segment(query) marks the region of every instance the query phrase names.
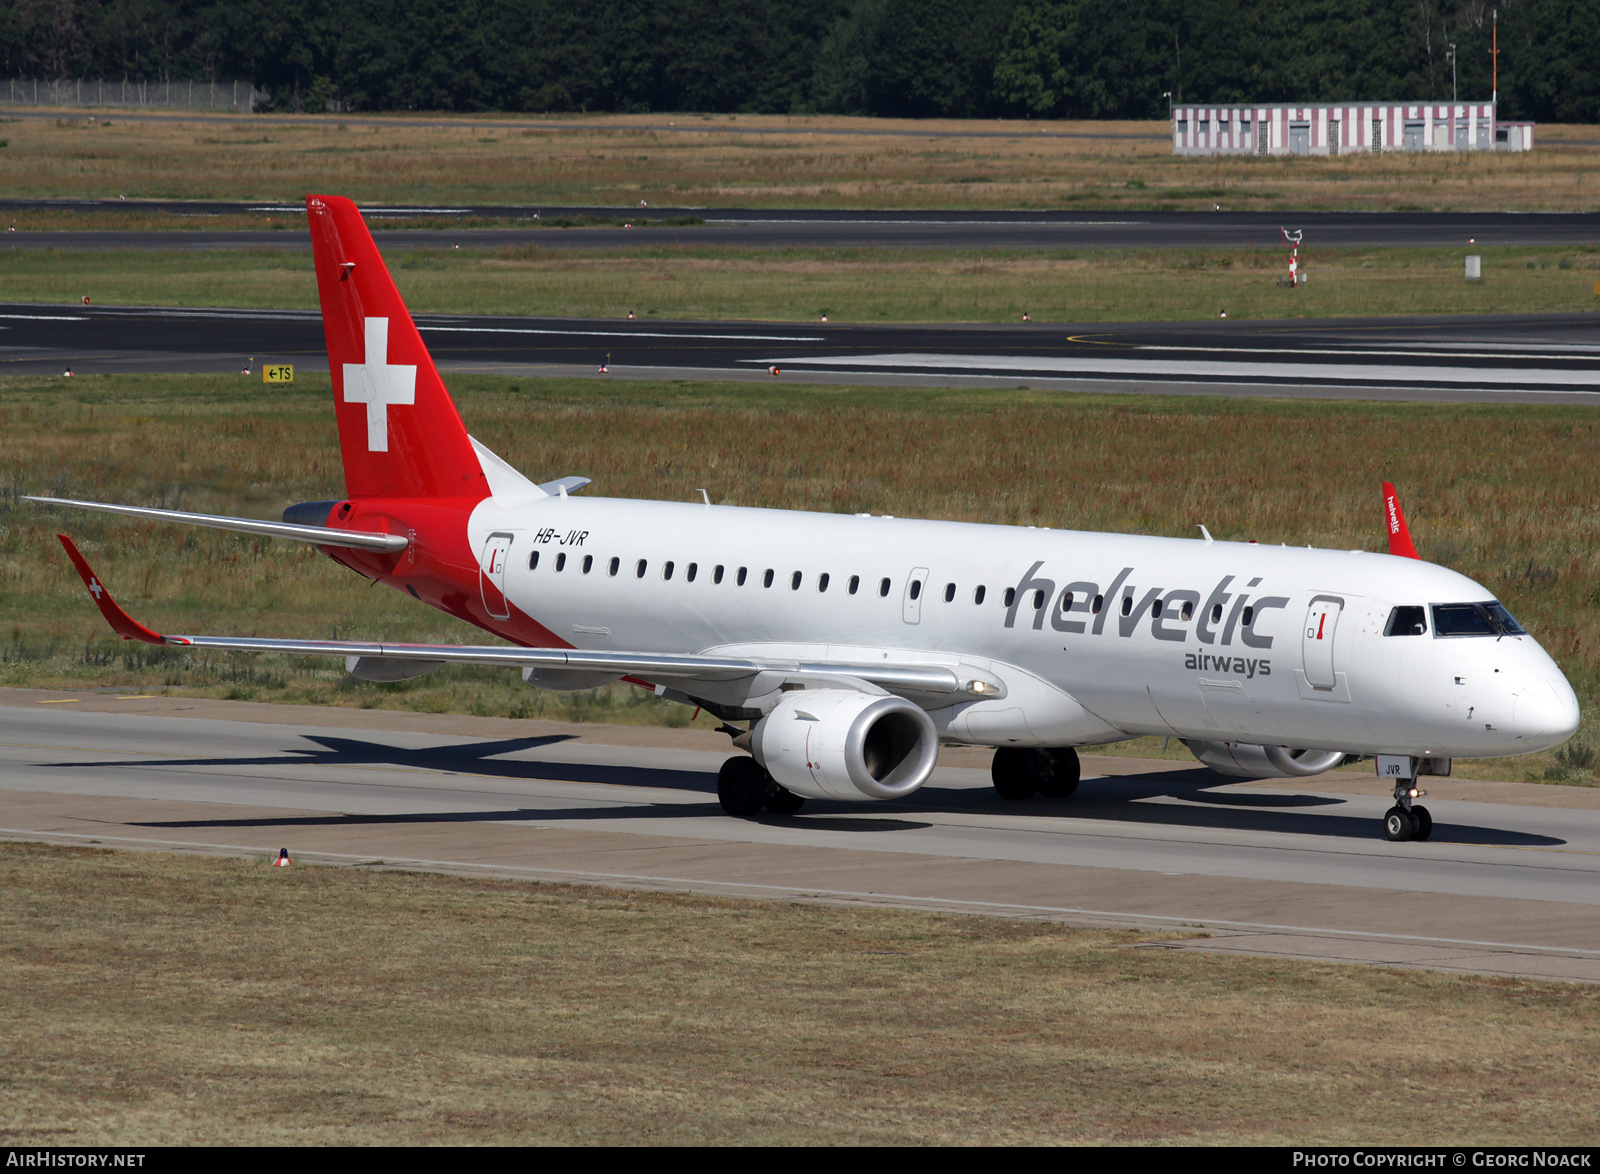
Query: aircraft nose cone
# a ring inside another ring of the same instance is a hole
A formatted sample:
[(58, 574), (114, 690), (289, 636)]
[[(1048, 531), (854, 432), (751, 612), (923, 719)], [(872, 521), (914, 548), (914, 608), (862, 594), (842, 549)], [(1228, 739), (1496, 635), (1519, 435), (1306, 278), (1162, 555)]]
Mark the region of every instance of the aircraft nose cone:
[(1540, 742), (1542, 748), (1554, 747), (1567, 741), (1577, 730), (1580, 718), (1578, 700), (1565, 678), (1538, 682), (1525, 687), (1517, 692), (1513, 712), (1513, 724), (1521, 740)]

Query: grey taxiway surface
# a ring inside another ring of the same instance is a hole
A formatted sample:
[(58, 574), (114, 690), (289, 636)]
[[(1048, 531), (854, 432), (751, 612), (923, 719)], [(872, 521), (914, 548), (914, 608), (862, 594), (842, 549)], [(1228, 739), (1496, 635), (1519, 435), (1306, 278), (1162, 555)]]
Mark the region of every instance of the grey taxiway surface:
[[(788, 378), (815, 382), (1170, 393), (1588, 404), (1600, 397), (1600, 314), (1562, 313), (1357, 319), (1223, 320), (1153, 323), (892, 324), (728, 322), (415, 315), (421, 333), (440, 368), (520, 376), (595, 376), (603, 362), (611, 379), (768, 379), (774, 366)], [(0, 304), (0, 374), (238, 372), (251, 363), (292, 363), (304, 370), (327, 370), (321, 315), (313, 311), (12, 304)]]
[(1600, 982), (1600, 794), (1579, 789), (1438, 779), (1428, 801), (1437, 825), (1430, 843), (1387, 844), (1378, 831), (1387, 800), (1378, 781), (1356, 773), (1280, 783), (1233, 782), (1177, 763), (1087, 757), (1084, 785), (1072, 800), (1011, 805), (994, 797), (980, 751), (950, 750), (931, 784), (907, 802), (880, 805), (810, 804), (798, 817), (750, 821), (727, 818), (715, 802), (715, 769), (729, 753), (724, 738), (701, 730), (661, 731), (373, 711), (332, 710), (124, 695), (0, 691), (0, 837), (270, 857), (286, 846), (301, 862), (428, 869), (767, 898), (844, 902), (1168, 929), (1207, 935), (1162, 946)]

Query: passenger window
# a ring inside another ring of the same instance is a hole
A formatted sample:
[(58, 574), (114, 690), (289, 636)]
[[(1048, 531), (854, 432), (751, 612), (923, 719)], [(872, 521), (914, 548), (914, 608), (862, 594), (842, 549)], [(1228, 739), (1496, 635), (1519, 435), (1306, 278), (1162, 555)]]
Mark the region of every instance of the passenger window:
[(1185, 601), (1182, 606), (1180, 615), (1182, 621), (1186, 622), (1192, 619), (1195, 605), (1193, 601)]
[(747, 578), (747, 568), (742, 566), (737, 570), (736, 581), (736, 585), (741, 586), (745, 585)]
[(555, 569), (558, 573), (563, 570), (566, 562), (566, 555), (564, 552), (558, 554), (555, 564)]
[(1104, 598), (1103, 594), (1098, 594), (1093, 598), (1092, 609), (1093, 614), (1099, 614), (1102, 610), (1104, 602)]
[(821, 573), (818, 579), (818, 589), (819, 593), (825, 592), (828, 588), (831, 576), (827, 573)]
[(854, 575), (849, 579), (848, 589), (848, 593), (852, 595), (857, 594), (860, 583), (860, 579), (859, 575)]
[(675, 565), (674, 561), (668, 560), (663, 567), (663, 580), (670, 580), (673, 576)]
[(725, 569), (723, 565), (719, 564), (715, 566), (713, 574), (713, 583), (719, 585), (723, 581)]
[(791, 590), (799, 590), (802, 583), (802, 572), (796, 571), (792, 573), (791, 582)]
[(636, 578), (642, 579), (645, 575), (647, 570), (647, 560), (641, 559), (636, 562)]
[(891, 583), (889, 578), (884, 578), (880, 580), (879, 589), (879, 593), (880, 597), (887, 597), (890, 591)]
[(1420, 606), (1396, 606), (1391, 610), (1384, 632), (1385, 637), (1402, 636), (1426, 635), (1426, 615), (1425, 608)]
[(1004, 591), (1003, 602), (1004, 606), (1008, 609), (1014, 605), (1016, 589), (1009, 587)]
[(610, 559), (608, 570), (608, 574), (613, 577), (618, 575), (620, 567), (620, 558), (614, 557)]
[(1162, 613), (1162, 607), (1160, 598), (1152, 601), (1151, 614), (1152, 618), (1159, 618)]
[(910, 586), (910, 599), (914, 601), (919, 599), (922, 585), (922, 580), (913, 580)]
[(1069, 591), (1064, 591), (1059, 605), (1060, 609), (1063, 613), (1069, 612), (1073, 607), (1075, 600), (1074, 592)]
[(697, 573), (697, 563), (690, 563), (686, 569), (686, 581), (691, 582), (695, 580)]
[(945, 590), (945, 602), (952, 602), (956, 593), (956, 585), (953, 583), (948, 583)]
[(774, 582), (775, 574), (773, 569), (769, 568), (764, 572), (763, 581), (764, 588), (771, 588)]
[(1035, 610), (1042, 610), (1045, 604), (1045, 592), (1041, 589), (1034, 592), (1033, 606)]
[(593, 565), (593, 555), (585, 555), (581, 568), (582, 573), (586, 575), (590, 573)]
[(1221, 622), (1223, 608), (1221, 603), (1213, 605), (1211, 616), (1211, 623), (1215, 624)]
[(986, 591), (986, 587), (981, 585), (975, 588), (973, 599), (974, 605), (980, 605), (984, 602)]
[(1254, 606), (1245, 606), (1241, 617), (1243, 626), (1247, 628), (1252, 625), (1254, 616)]
[(1123, 616), (1127, 616), (1131, 615), (1133, 604), (1133, 600), (1131, 595), (1125, 595), (1122, 600), (1121, 611)]
[(529, 557), (528, 568), (531, 571), (537, 568), (539, 561), (540, 553), (536, 550), (531, 553)]

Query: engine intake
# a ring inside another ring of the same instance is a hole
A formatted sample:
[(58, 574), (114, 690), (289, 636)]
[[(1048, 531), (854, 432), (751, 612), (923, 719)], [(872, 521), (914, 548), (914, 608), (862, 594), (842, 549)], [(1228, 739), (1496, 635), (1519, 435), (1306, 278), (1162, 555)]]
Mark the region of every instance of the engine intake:
[(781, 786), (800, 796), (855, 801), (901, 798), (919, 789), (929, 778), (937, 760), (938, 740), (934, 723), (918, 705), (897, 696), (876, 696), (845, 690), (807, 690), (789, 694), (752, 729), (751, 752)]

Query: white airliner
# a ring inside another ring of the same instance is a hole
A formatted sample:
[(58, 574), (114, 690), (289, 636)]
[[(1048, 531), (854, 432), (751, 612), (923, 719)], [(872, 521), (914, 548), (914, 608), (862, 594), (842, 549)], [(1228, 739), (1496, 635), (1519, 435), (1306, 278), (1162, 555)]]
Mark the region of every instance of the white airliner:
[(995, 747), (993, 784), (1005, 799), (1069, 796), (1079, 780), (1077, 749), (1150, 734), (1180, 738), (1203, 763), (1226, 774), (1258, 778), (1318, 775), (1354, 755), (1373, 756), (1396, 790), (1383, 830), (1390, 839), (1426, 839), (1433, 823), (1416, 798), (1418, 775), (1447, 774), (1451, 758), (1511, 755), (1559, 746), (1578, 728), (1578, 701), (1556, 664), (1482, 585), (1416, 557), (1388, 485), (1389, 554), (928, 521), (576, 496), (581, 476), (536, 485), (469, 436), (355, 206), (341, 197), (307, 197), (346, 483), (344, 499), (293, 505), (277, 523), (85, 502), (56, 503), (308, 541), (347, 567), (502, 637), (510, 645), (442, 646), (155, 634), (116, 605), (68, 538), (62, 540), (102, 613), (124, 637), (187, 647), (343, 656), (356, 678), (397, 681), (455, 662), (515, 667), (535, 687), (576, 690), (624, 679), (718, 716), (740, 750), (719, 772), (719, 798), (729, 814), (795, 813), (805, 800), (904, 799), (929, 780), (942, 742)]

